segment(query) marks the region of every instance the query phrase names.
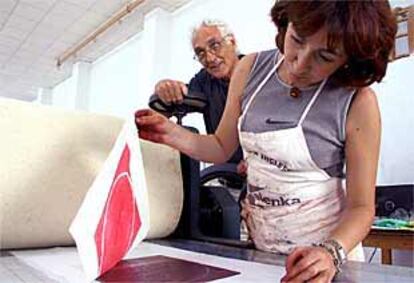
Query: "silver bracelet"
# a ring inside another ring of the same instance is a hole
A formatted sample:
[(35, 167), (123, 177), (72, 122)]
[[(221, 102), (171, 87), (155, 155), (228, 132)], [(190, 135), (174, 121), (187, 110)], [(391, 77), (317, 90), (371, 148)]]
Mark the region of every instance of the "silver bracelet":
[(334, 247), (337, 259), (338, 259), (340, 265), (341, 265), (346, 262), (347, 258), (346, 252), (345, 251), (341, 244), (337, 241), (333, 239), (329, 239), (323, 242), (326, 245), (330, 245)]
[(342, 247), (336, 240), (330, 239), (315, 245), (316, 246), (324, 248), (331, 256), (335, 267), (336, 269), (336, 275), (341, 272), (341, 268), (340, 267), (346, 260), (346, 254), (343, 248)]

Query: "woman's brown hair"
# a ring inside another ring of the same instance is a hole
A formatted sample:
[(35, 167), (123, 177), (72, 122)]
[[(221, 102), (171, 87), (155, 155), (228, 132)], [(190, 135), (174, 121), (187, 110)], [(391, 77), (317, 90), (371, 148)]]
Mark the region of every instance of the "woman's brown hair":
[(357, 87), (367, 86), (376, 81), (381, 81), (385, 74), (390, 53), (394, 46), (395, 35), (397, 31), (396, 20), (388, 2), (383, 0), (347, 1), (318, 1), (314, 0), (302, 1), (277, 0), (271, 11), (272, 20), (278, 28), (278, 33), (276, 37), (276, 43), (279, 49), (284, 53), (284, 41), (288, 24), (291, 22), (295, 30), (302, 38), (313, 34), (326, 25), (328, 36), (328, 48), (333, 49), (342, 43), (348, 59), (347, 63), (333, 74), (333, 78), (339, 84), (344, 86)]

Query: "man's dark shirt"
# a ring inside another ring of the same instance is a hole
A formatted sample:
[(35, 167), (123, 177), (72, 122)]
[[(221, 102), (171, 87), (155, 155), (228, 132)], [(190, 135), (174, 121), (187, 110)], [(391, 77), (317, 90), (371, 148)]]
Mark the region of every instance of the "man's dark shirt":
[[(204, 69), (202, 69), (192, 78), (188, 86), (189, 92), (193, 91), (197, 92), (197, 95), (204, 95), (201, 97), (208, 101), (208, 106), (206, 110), (203, 114), (204, 121), (206, 128), (207, 134), (213, 134), (217, 128), (221, 118), (224, 111), (225, 106), (229, 87), (229, 81), (222, 79), (218, 79), (212, 76)], [(234, 163), (238, 163), (243, 159), (242, 152), (240, 145), (233, 155), (227, 162)]]

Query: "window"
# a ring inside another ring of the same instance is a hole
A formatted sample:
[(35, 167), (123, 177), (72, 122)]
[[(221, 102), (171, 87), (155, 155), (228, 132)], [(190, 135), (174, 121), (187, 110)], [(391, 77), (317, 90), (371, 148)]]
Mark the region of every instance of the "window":
[(390, 59), (392, 61), (405, 57), (407, 57), (414, 53), (414, 5), (408, 7), (402, 8), (398, 7), (394, 9), (394, 13), (395, 13), (397, 17), (398, 29), (395, 42), (395, 47)]

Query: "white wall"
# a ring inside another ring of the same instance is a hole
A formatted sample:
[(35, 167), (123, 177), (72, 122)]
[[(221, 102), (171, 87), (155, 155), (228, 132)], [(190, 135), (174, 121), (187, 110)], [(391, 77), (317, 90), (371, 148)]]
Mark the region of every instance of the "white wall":
[(108, 114), (121, 117), (125, 117), (134, 110), (143, 105), (139, 105), (139, 87), (143, 80), (142, 73), (144, 69), (140, 68), (139, 60), (139, 56), (141, 48), (141, 42), (139, 34), (125, 44), (121, 46), (103, 58), (95, 62), (92, 67), (91, 74), (91, 78), (89, 107), (89, 111)]
[(378, 95), (378, 99), (381, 111), (382, 123), (382, 136), (379, 167), (378, 184), (414, 184), (414, 112), (412, 108), (414, 104), (414, 84), (413, 80), (414, 76), (414, 56), (396, 61), (389, 65), (386, 77), (382, 82), (373, 86)]
[(58, 85), (53, 89), (53, 97), (52, 102), (55, 106), (67, 109), (76, 109), (75, 98), (76, 100), (76, 79), (73, 75)]

